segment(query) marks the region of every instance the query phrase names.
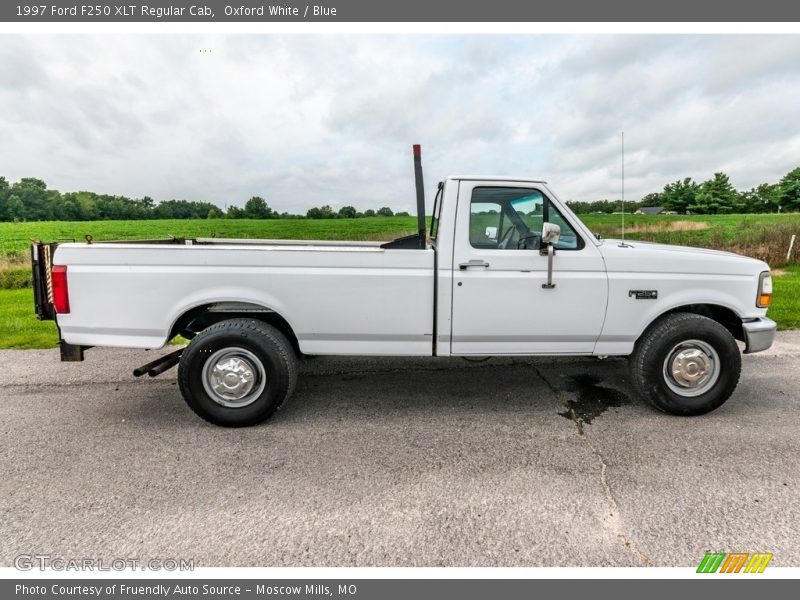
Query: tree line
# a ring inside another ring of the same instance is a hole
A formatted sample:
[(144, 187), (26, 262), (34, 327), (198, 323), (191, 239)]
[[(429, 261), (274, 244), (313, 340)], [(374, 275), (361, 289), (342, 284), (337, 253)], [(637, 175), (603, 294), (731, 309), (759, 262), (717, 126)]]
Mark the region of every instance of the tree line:
[[(666, 210), (681, 214), (773, 213), (778, 212), (800, 212), (800, 166), (789, 172), (777, 184), (764, 183), (744, 191), (737, 191), (730, 182), (728, 175), (719, 171), (709, 180), (699, 183), (689, 177), (667, 184), (661, 192), (648, 194), (638, 201), (626, 202), (625, 211), (630, 212), (646, 207), (662, 207)], [(577, 213), (614, 213), (622, 211), (622, 202), (618, 200), (602, 200), (593, 202), (569, 202), (571, 209)]]
[[(380, 216), (410, 216), (406, 211), (394, 213), (390, 207), (360, 211), (349, 205), (336, 210), (329, 205), (311, 208), (303, 215), (279, 212), (271, 208), (263, 197), (253, 196), (242, 207), (231, 205), (225, 211), (213, 203), (204, 201), (170, 200), (156, 202), (150, 197), (134, 198), (83, 191), (62, 193), (48, 188), (43, 180), (35, 178), (23, 178), (11, 185), (4, 177), (0, 177), (0, 221), (39, 221), (50, 220), (73, 221), (167, 219), (315, 219), (358, 218)], [(726, 173), (718, 172), (709, 180), (699, 183), (687, 178), (667, 184), (661, 192), (651, 193), (638, 200), (625, 202), (625, 212), (635, 212), (638, 208), (659, 206), (679, 214), (763, 213), (800, 211), (800, 166), (787, 173), (777, 184), (764, 183), (745, 191), (735, 190)], [(573, 211), (579, 214), (594, 213), (617, 213), (623, 210), (622, 200), (600, 200), (592, 202), (568, 201)]]
[(0, 221), (43, 221), (47, 220), (70, 221), (174, 219), (315, 219), (358, 218), (378, 216), (410, 216), (407, 212), (395, 212), (389, 207), (359, 211), (352, 206), (344, 206), (337, 211), (328, 205), (309, 209), (304, 216), (285, 212), (281, 213), (271, 208), (263, 198), (258, 196), (251, 197), (243, 207), (233, 205), (224, 210), (214, 203), (202, 201), (168, 200), (156, 203), (151, 197), (134, 198), (83, 191), (62, 193), (56, 190), (50, 190), (44, 181), (36, 178), (23, 178), (11, 185), (4, 177), (0, 177)]

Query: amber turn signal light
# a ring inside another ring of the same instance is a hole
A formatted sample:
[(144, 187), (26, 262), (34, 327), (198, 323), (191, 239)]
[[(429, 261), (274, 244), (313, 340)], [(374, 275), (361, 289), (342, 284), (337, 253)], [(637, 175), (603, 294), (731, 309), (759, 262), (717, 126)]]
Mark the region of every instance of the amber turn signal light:
[(759, 280), (757, 300), (756, 305), (760, 308), (765, 308), (770, 306), (772, 298), (772, 281), (770, 273), (768, 271), (760, 274)]

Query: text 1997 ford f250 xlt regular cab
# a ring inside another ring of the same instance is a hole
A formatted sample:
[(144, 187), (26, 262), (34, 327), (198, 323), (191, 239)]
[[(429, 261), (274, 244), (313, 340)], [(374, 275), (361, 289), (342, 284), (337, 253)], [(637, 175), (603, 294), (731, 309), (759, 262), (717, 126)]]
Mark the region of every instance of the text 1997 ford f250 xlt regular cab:
[(699, 415), (719, 407), (733, 392), (740, 376), (741, 360), (737, 339), (744, 343), (746, 354), (769, 348), (777, 325), (765, 317), (773, 290), (767, 263), (729, 253), (647, 243), (597, 239), (543, 182), (524, 178), (450, 177), (439, 185), (427, 235), (419, 147), (415, 149), (419, 233), (387, 243), (204, 239), (180, 239), (126, 242), (34, 244), (32, 251), (37, 314), (42, 318), (54, 318), (60, 331), (62, 360), (82, 360), (84, 349), (95, 345), (157, 349), (179, 334), (191, 340), (188, 346), (137, 369), (134, 374), (158, 374), (179, 363), (179, 386), (189, 406), (201, 417), (221, 426), (255, 425), (272, 415), (294, 391), (298, 355), (465, 356), (548, 355), (629, 356), (632, 381), (640, 396), (659, 409), (677, 415)]

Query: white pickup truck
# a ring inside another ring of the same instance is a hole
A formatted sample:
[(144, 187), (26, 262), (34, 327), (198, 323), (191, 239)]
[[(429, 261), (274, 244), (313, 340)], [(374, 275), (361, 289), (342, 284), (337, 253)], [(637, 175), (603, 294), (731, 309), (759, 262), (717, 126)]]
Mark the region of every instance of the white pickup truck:
[(179, 386), (188, 405), (205, 420), (224, 426), (246, 426), (268, 419), (292, 393), (296, 379), (296, 360), (305, 355), (462, 356), (466, 357), (543, 355), (628, 356), (635, 391), (658, 409), (677, 415), (700, 415), (721, 406), (734, 391), (741, 373), (740, 340), (746, 354), (769, 348), (777, 325), (765, 316), (771, 300), (772, 284), (767, 263), (729, 253), (648, 243), (598, 239), (543, 182), (526, 178), (450, 177), (439, 185), (427, 235), (419, 151), (415, 148), (419, 233), (387, 243), (208, 239), (180, 239), (126, 242), (34, 244), (32, 251), (36, 308), (40, 318), (55, 318), (59, 330), (62, 360), (82, 360), (84, 349), (94, 346), (159, 348), (178, 335), (191, 340), (189, 345), (133, 371), (156, 375), (179, 363)]

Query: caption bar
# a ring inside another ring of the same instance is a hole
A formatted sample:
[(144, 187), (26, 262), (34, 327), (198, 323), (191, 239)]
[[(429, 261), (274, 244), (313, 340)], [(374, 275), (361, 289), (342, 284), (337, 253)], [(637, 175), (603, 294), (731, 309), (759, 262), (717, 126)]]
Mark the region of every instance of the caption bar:
[(382, 2), (375, 0), (317, 0), (311, 3), (293, 0), (270, 4), (250, 1), (212, 0), (189, 2), (154, 0), (145, 3), (99, 0), (83, 3), (72, 0), (52, 0), (46, 2), (13, 0), (0, 3), (0, 21), (11, 22), (221, 22), (317, 21), (332, 22), (622, 22), (800, 22), (800, 4), (776, 0), (763, 0), (757, 3), (739, 1), (698, 3), (694, 0), (673, 0), (668, 3), (644, 2), (637, 0), (573, 0), (569, 2), (502, 0), (483, 1), (477, 0), (404, 0), (400, 2)]

